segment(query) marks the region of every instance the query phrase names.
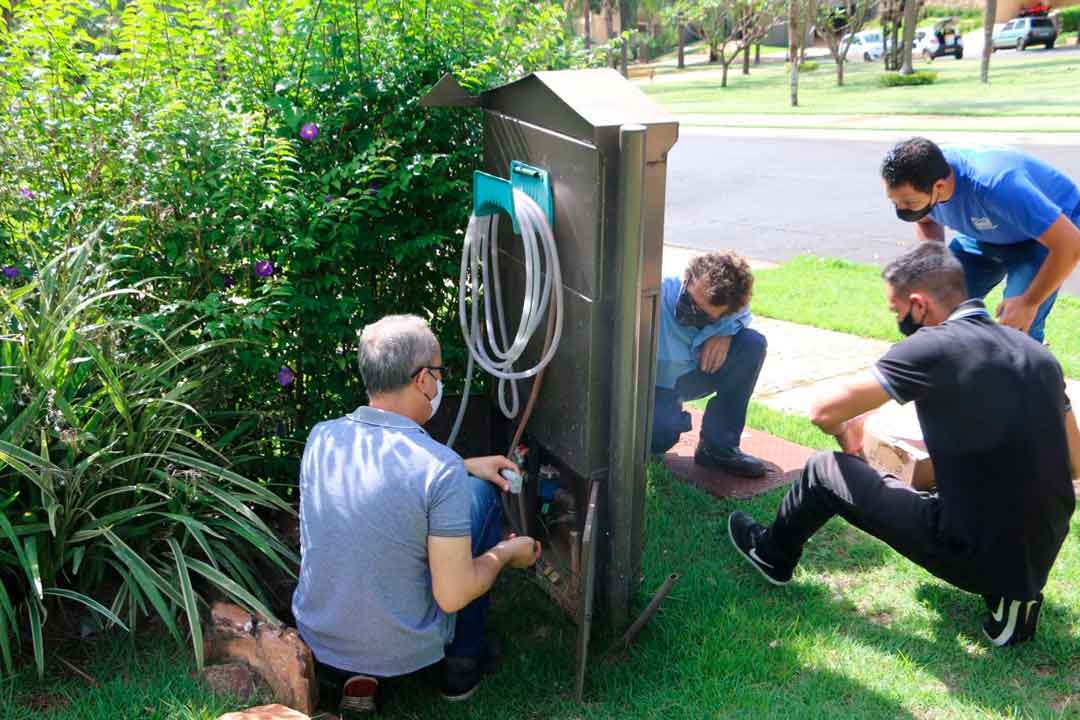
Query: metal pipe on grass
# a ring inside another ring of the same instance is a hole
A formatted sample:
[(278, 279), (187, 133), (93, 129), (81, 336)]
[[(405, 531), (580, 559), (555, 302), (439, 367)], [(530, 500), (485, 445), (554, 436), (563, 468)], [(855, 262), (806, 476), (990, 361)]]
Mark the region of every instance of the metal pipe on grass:
[(620, 650), (626, 650), (632, 643), (636, 637), (648, 622), (652, 619), (659, 607), (669, 594), (674, 584), (681, 576), (677, 573), (671, 573), (660, 587), (646, 607), (623, 636), (619, 644)]

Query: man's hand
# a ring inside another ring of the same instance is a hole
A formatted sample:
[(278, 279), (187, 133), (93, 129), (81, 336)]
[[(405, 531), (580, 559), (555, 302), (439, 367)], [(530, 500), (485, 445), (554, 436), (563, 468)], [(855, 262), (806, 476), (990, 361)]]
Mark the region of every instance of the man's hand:
[(718, 335), (710, 338), (703, 343), (700, 352), (700, 369), (706, 373), (713, 373), (719, 370), (723, 365), (725, 361), (732, 342), (732, 336), (726, 336)]
[(541, 555), (541, 543), (528, 536), (517, 536), (512, 534), (508, 539), (499, 543), (497, 547), (501, 547), (507, 554), (509, 558), (507, 562), (510, 566), (519, 569), (525, 569), (535, 564)]
[(502, 470), (508, 469), (520, 475), (520, 468), (503, 455), (494, 455), (467, 459), (463, 461), (468, 473), (491, 483), (505, 493), (509, 488), (509, 482), (498, 473)]
[(1030, 328), (1036, 316), (1039, 306), (1031, 304), (1021, 295), (1010, 298), (1003, 299), (997, 308), (996, 313), (1000, 324), (1011, 327), (1026, 333)]
[(842, 452), (859, 457), (864, 457), (863, 452), (863, 443), (864, 439), (865, 423), (870, 413), (863, 413), (863, 414), (851, 419), (844, 423), (837, 435), (835, 436)]

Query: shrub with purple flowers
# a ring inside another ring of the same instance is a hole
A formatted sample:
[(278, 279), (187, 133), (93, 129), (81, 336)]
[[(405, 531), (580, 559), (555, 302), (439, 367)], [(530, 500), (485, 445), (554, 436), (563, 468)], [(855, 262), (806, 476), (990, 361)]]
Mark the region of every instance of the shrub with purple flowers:
[[(103, 250), (94, 260), (124, 280), (126, 292), (108, 296), (100, 337), (86, 338), (87, 351), (123, 347), (119, 381), (136, 382), (140, 362), (156, 368), (169, 360), (157, 338), (212, 346), (206, 376), (181, 373), (211, 406), (197, 408), (221, 423), (198, 432), (213, 443), (182, 448), (190, 457), (244, 459), (235, 469), (293, 502), (300, 444), (314, 423), (349, 411), (365, 399), (355, 362), (356, 329), (390, 312), (415, 312), (431, 318), (449, 364), (464, 358), (449, 279), (458, 276), (460, 232), (467, 222), (472, 171), (480, 164), (480, 123), (476, 112), (422, 109), (417, 102), (447, 69), (474, 90), (535, 70), (563, 67), (583, 60), (566, 36), (561, 5), (528, 0), (328, 3), (251, 0), (245, 3), (73, 3), (67, 0), (13, 3), (0, 20), (0, 105), (5, 111), (4, 155), (0, 175), (0, 291), (4, 292), (72, 248), (73, 238), (96, 237)], [(50, 454), (86, 446), (90, 438), (131, 444), (137, 391), (101, 372), (90, 396), (110, 412), (107, 433), (91, 415), (57, 429)], [(178, 578), (173, 550), (163, 538), (185, 531), (173, 519), (155, 519), (144, 537), (154, 545), (154, 570)], [(181, 496), (202, 481), (166, 464), (144, 461), (142, 476)], [(222, 571), (238, 577), (256, 566), (255, 554), (235, 553)], [(68, 355), (43, 355), (38, 364), (53, 378)], [(3, 383), (0, 401), (38, 402)], [(25, 451), (40, 453), (37, 436), (17, 434)], [(157, 502), (156, 497), (115, 497), (119, 505)], [(120, 546), (109, 542), (118, 562), (135, 562)], [(35, 524), (50, 519), (42, 507), (31, 507)], [(70, 567), (70, 557), (60, 554), (51, 569)], [(182, 555), (199, 541), (183, 535)], [(89, 360), (69, 370), (91, 373)], [(62, 393), (51, 412), (65, 413)], [(194, 428), (196, 421), (187, 417), (175, 427)], [(162, 601), (175, 612), (177, 595)], [(8, 500), (0, 483), (0, 509)]]

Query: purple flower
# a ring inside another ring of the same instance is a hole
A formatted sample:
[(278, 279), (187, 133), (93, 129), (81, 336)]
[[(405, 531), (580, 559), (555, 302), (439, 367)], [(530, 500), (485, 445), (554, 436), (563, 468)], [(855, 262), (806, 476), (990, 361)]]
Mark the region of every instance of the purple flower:
[(274, 265), (269, 260), (260, 260), (255, 263), (255, 272), (258, 277), (263, 278), (271, 276), (274, 272)]
[(222, 284), (224, 288), (228, 289), (234, 287), (236, 283), (235, 278), (231, 273), (226, 273), (222, 278)]
[(283, 387), (287, 387), (293, 383), (295, 379), (295, 374), (293, 370), (287, 366), (282, 366), (277, 373), (277, 382)]
[(20, 274), (19, 268), (12, 266), (5, 266), (2, 271), (4, 276), (8, 279), (13, 280), (18, 278)]
[(313, 123), (305, 123), (301, 128), (299, 133), (301, 138), (308, 141), (314, 140), (319, 135), (319, 129), (317, 125)]
[(31, 200), (35, 199), (35, 193), (27, 188), (20, 188), (18, 192), (24, 199)]
[(324, 196), (324, 202), (328, 203), (333, 201), (334, 197), (328, 194)]

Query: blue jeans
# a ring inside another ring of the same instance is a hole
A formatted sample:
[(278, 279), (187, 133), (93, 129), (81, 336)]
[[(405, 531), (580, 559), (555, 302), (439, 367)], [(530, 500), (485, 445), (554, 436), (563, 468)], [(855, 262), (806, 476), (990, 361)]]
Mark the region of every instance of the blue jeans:
[[(502, 539), (502, 518), (498, 490), (490, 482), (470, 475), (469, 480), (472, 499), (470, 524), (473, 557), (478, 557), (493, 547)], [(445, 648), (446, 656), (480, 658), (484, 652), (484, 633), (491, 594), (485, 593), (457, 612), (454, 640)]]
[(652, 431), (651, 450), (654, 455), (664, 453), (676, 444), (681, 434), (691, 429), (690, 415), (681, 408), (684, 401), (698, 399), (716, 393), (706, 406), (700, 438), (714, 449), (738, 448), (745, 423), (747, 408), (766, 355), (767, 341), (763, 335), (752, 329), (744, 329), (734, 336), (724, 364), (715, 372), (709, 374), (697, 369), (679, 377), (674, 389), (657, 387)]
[[(1005, 278), (1006, 282), (1004, 293), (1005, 298), (1017, 297), (1025, 292), (1040, 269), (1048, 253), (1048, 249), (1042, 243), (1033, 239), (1010, 245), (997, 245), (978, 241), (968, 236), (957, 234), (950, 244), (950, 249), (963, 266), (969, 297), (982, 299)], [(1044, 341), (1044, 328), (1046, 319), (1056, 299), (1056, 290), (1039, 308), (1028, 333), (1034, 339), (1040, 342)]]

